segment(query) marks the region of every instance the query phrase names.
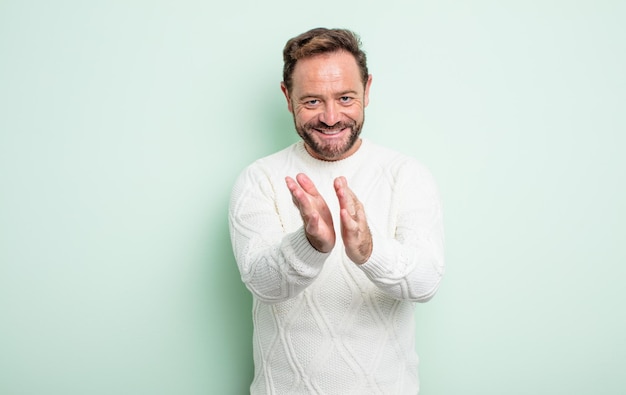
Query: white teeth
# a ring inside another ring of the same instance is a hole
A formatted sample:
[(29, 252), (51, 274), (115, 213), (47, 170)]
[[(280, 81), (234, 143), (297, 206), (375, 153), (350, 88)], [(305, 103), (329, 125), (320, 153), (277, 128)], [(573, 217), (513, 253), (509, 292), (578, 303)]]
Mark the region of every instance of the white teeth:
[(317, 130), (323, 134), (328, 135), (332, 135), (339, 134), (342, 130), (343, 129), (339, 129), (335, 130)]

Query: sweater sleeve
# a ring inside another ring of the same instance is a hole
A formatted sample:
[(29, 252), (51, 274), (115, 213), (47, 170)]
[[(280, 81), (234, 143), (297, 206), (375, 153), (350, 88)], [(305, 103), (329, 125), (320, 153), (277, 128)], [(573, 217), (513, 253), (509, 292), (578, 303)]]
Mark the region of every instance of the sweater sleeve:
[(260, 300), (267, 303), (276, 303), (290, 299), (301, 292), (315, 280), (329, 254), (319, 252), (310, 245), (302, 227), (289, 233), (285, 228), (285, 215), (298, 215), (297, 211), (288, 213), (280, 212), (272, 179), (259, 168), (254, 165), (243, 171), (232, 190), (229, 211), (229, 223), (232, 246), (242, 280), (248, 289)]
[(372, 226), (373, 250), (369, 260), (359, 266), (371, 281), (388, 294), (397, 299), (425, 302), (431, 299), (437, 291), (444, 272), (444, 240), (442, 206), (436, 185), (429, 171), (417, 163), (409, 163), (398, 172), (394, 189), (395, 200), (398, 205), (395, 224), (395, 234), (390, 238), (381, 230)]

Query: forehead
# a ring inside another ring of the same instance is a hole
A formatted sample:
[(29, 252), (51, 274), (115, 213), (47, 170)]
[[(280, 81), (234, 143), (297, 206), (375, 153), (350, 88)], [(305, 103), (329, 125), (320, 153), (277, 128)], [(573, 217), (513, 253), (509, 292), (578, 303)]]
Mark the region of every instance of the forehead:
[(311, 57), (299, 60), (296, 64), (293, 75), (293, 87), (294, 91), (308, 90), (321, 90), (325, 91), (332, 90), (348, 90), (361, 91), (363, 88), (359, 67), (353, 55), (344, 51), (318, 55)]

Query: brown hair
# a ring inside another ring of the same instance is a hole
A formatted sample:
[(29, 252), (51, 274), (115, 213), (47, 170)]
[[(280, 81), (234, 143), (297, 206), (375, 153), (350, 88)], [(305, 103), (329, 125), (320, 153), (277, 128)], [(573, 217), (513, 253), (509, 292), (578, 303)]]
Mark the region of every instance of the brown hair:
[(350, 30), (340, 29), (314, 28), (291, 39), (287, 42), (283, 50), (284, 67), (283, 68), (283, 81), (288, 91), (291, 91), (292, 85), (292, 77), (297, 61), (301, 59), (307, 58), (326, 53), (330, 53), (340, 51), (347, 51), (353, 55), (360, 70), (363, 83), (365, 85), (368, 79), (368, 71), (365, 52), (361, 48), (361, 42), (359, 36)]

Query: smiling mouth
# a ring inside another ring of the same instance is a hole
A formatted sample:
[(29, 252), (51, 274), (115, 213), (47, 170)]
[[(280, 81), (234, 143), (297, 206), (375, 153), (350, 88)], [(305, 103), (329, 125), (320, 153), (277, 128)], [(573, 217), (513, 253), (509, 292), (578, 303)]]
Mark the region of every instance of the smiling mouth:
[(337, 135), (341, 133), (348, 128), (327, 129), (319, 129), (315, 128), (314, 130), (324, 135), (330, 136)]

